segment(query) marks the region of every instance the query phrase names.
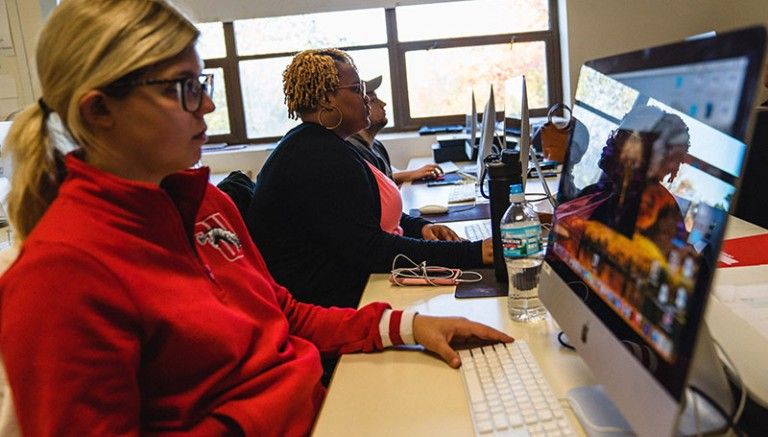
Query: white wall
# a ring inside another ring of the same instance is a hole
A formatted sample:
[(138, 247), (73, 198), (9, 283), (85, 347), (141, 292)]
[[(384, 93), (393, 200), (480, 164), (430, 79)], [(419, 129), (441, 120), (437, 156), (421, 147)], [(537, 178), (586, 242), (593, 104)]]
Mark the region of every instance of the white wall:
[(580, 0), (562, 0), (567, 18), (567, 29), (568, 65), (562, 65), (570, 73), (570, 93), (574, 93), (580, 66), (588, 60), (680, 40), (685, 37), (710, 31), (723, 31), (756, 24), (768, 25), (768, 1), (763, 0)]
[(42, 24), (40, 3), (36, 0), (5, 0), (6, 8), (0, 12), (8, 17), (9, 24), (14, 48), (15, 56), (0, 57), (0, 74), (10, 76), (13, 80), (13, 85), (16, 89), (11, 88), (2, 90), (3, 95), (7, 95), (14, 90), (17, 102), (14, 108), (4, 104), (0, 114), (0, 119), (4, 119), (11, 113), (34, 102), (40, 93), (39, 84), (36, 79), (37, 75), (34, 63), (34, 52), (37, 36), (41, 28)]
[(409, 160), (414, 157), (432, 156), (432, 146), (436, 141), (436, 135), (429, 135), (421, 136), (415, 132), (410, 133), (395, 133), (378, 135), (377, 137), (385, 146), (390, 157), (391, 164), (397, 169), (402, 170), (406, 169)]
[(202, 165), (209, 167), (214, 180), (219, 180), (228, 173), (234, 170), (241, 170), (253, 178), (255, 178), (274, 147), (274, 145), (250, 145), (243, 148), (230, 151), (223, 151), (207, 152), (202, 155), (201, 162)]
[(456, 0), (322, 0), (217, 0), (215, 7), (211, 7), (211, 0), (174, 0), (182, 9), (188, 12), (196, 19), (202, 22), (217, 21), (229, 21), (240, 18), (252, 18), (291, 15), (310, 13), (367, 8), (391, 8), (397, 6), (401, 6), (426, 3), (436, 3)]

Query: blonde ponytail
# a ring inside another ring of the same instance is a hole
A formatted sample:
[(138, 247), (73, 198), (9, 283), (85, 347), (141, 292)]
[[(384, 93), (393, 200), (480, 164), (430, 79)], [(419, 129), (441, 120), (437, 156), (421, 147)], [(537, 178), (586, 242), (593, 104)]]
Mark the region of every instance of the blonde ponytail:
[(3, 152), (11, 155), (13, 172), (11, 178), (12, 189), (8, 196), (8, 215), (14, 231), (14, 238), (18, 241), (23, 241), (38, 221), (57, 194), (60, 182), (59, 167), (63, 156), (53, 145), (46, 126), (47, 115), (38, 104), (33, 104), (18, 114), (8, 134)]

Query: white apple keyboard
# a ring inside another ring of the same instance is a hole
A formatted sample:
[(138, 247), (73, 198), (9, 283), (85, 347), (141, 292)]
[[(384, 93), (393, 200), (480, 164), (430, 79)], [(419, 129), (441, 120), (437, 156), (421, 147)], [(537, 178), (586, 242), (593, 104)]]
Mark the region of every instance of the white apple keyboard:
[(448, 203), (456, 203), (463, 202), (474, 201), (476, 197), (476, 185), (473, 183), (466, 183), (464, 184), (460, 184), (452, 185), (448, 197)]
[(521, 340), (510, 343), (479, 347), (459, 351), (462, 362), (461, 370), (476, 436), (574, 436), (575, 431), (553, 391), (545, 379), (526, 342)]
[(465, 226), (464, 231), (465, 237), (471, 241), (475, 241), (487, 239), (492, 237), (492, 232), (490, 220), (489, 220), (478, 223), (473, 223)]

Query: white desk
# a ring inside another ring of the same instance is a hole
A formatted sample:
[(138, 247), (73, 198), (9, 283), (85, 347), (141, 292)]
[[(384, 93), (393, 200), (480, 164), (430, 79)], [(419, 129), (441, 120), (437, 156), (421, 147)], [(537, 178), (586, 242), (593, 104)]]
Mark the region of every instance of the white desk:
[[(768, 371), (764, 368), (768, 362), (768, 334), (759, 332), (718, 298), (715, 292), (720, 285), (732, 285), (763, 284), (768, 297), (768, 265), (761, 266), (733, 267), (717, 269), (714, 276), (713, 291), (710, 295), (705, 317), (712, 335), (733, 361), (756, 403), (768, 409)], [(726, 231), (725, 239), (754, 235), (766, 232), (765, 229), (735, 217), (730, 217)]]
[[(459, 370), (452, 369), (438, 357), (422, 352), (389, 350), (380, 353), (346, 355), (342, 357), (333, 377), (328, 395), (313, 432), (314, 436), (364, 435), (369, 436), (464, 436), (473, 435), (472, 423)], [(539, 324), (527, 325), (511, 322), (506, 311), (506, 298), (490, 298), (458, 300), (453, 297), (453, 287), (396, 287), (390, 285), (385, 274), (372, 275), (361, 301), (361, 305), (376, 301), (386, 301), (396, 308), (407, 308), (431, 315), (461, 315), (487, 324), (528, 342), (546, 377), (558, 397), (563, 397), (569, 389), (594, 382), (589, 370), (577, 354), (561, 347), (555, 338), (559, 330), (551, 320)]]
[[(424, 205), (437, 203), (438, 204), (447, 204), (447, 200), (452, 187), (451, 185), (430, 187), (423, 183), (419, 184), (404, 183), (401, 187), (401, 195), (403, 206), (403, 211), (407, 213), (412, 209), (416, 209)], [(528, 178), (526, 185), (526, 193), (531, 194), (535, 193), (544, 195), (545, 191), (539, 179), (537, 178)], [(408, 169), (415, 169), (429, 163), (433, 162), (431, 157), (417, 157), (410, 160), (408, 165)], [(549, 188), (553, 195), (557, 192), (559, 177), (551, 177), (546, 179)], [(539, 202), (535, 202), (535, 207), (543, 211), (551, 212), (551, 207), (545, 199)], [(468, 162), (464, 163), (455, 163), (461, 168), (465, 165), (470, 165), (473, 163)], [(488, 202), (488, 199), (478, 199), (477, 202)]]

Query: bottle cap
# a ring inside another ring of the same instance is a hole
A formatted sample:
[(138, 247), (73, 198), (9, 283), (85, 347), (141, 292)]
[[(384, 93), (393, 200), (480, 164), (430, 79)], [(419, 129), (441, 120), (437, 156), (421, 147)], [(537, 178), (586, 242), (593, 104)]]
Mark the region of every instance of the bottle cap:
[(523, 189), (521, 184), (511, 184), (509, 187), (509, 196), (511, 202), (523, 202), (525, 199)]

